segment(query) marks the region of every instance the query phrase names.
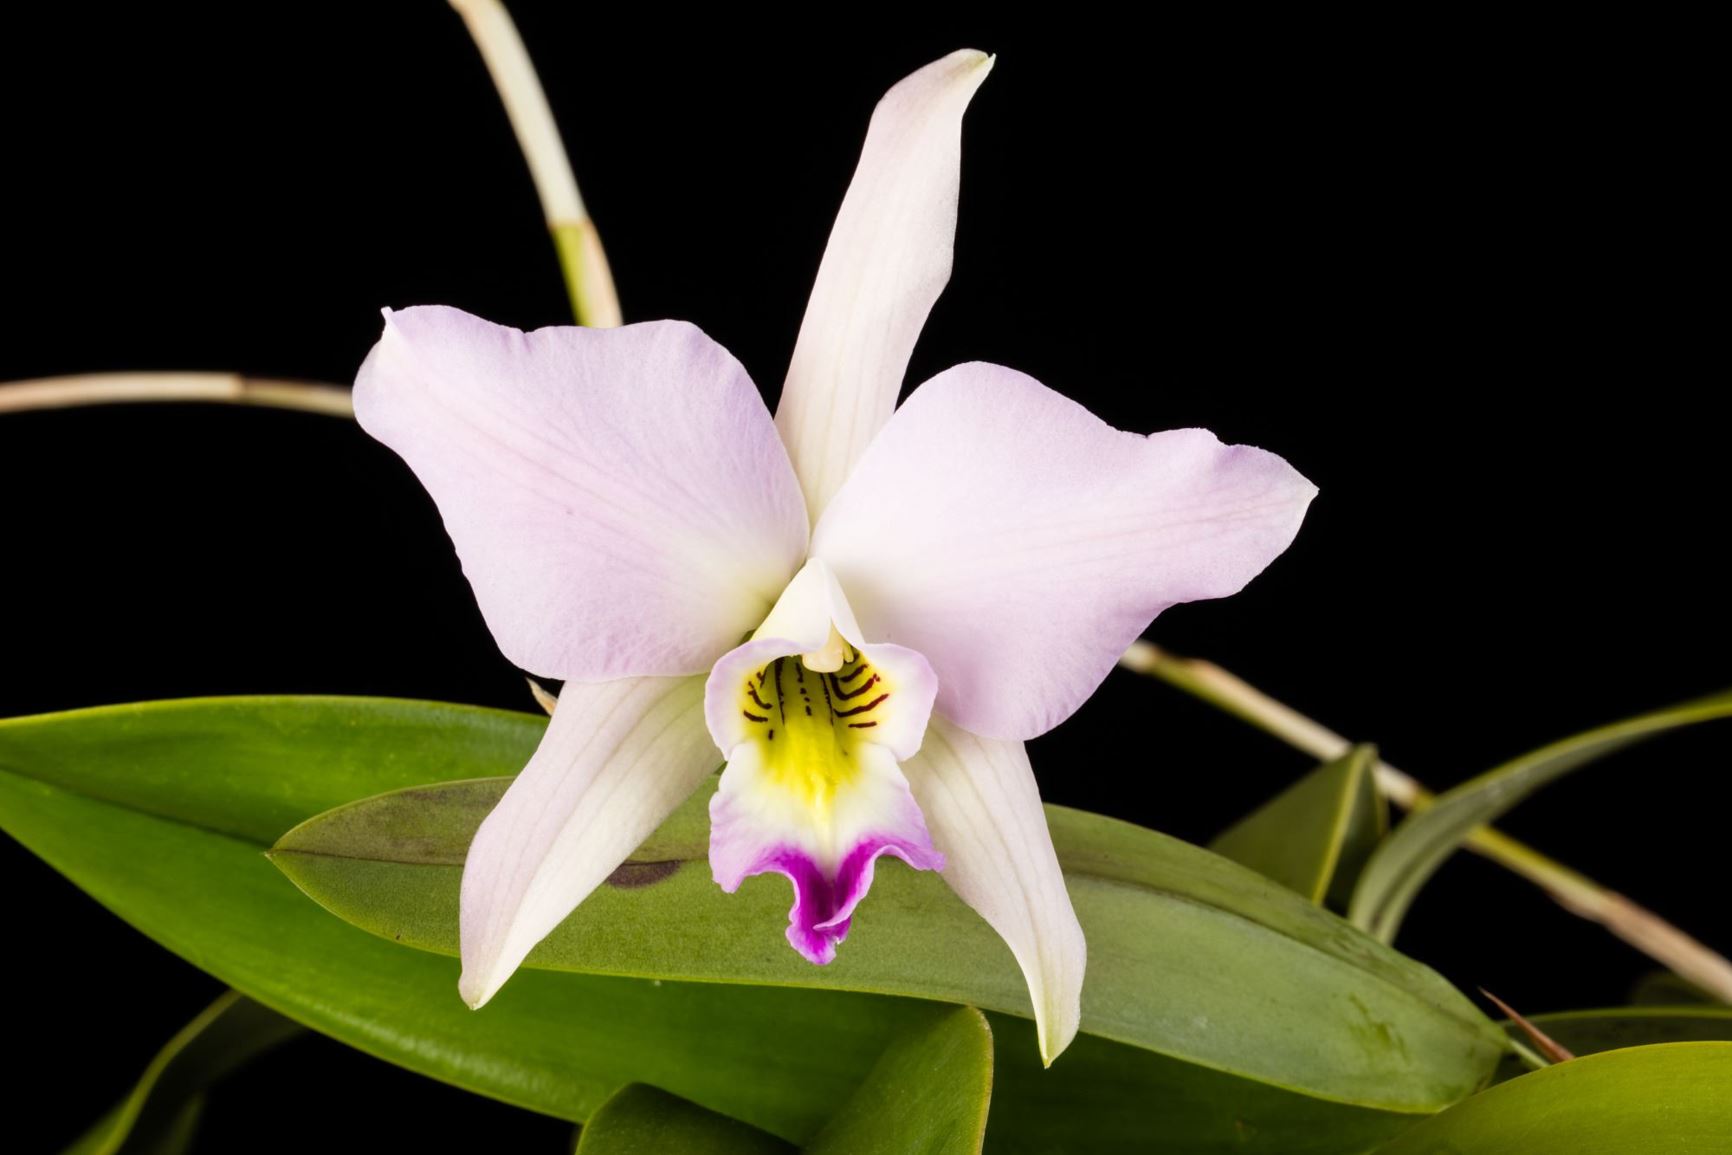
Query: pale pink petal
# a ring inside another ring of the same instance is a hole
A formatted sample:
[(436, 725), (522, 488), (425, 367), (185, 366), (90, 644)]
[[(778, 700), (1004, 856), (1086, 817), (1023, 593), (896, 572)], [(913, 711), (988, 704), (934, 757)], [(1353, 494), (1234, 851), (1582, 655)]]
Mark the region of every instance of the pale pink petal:
[(916, 390), (876, 439), (815, 529), (811, 553), (832, 567), (868, 634), (924, 653), (939, 678), (938, 711), (974, 733), (1005, 739), (1033, 738), (1069, 716), (1097, 688), (1125, 648), (1169, 605), (1235, 593), (1291, 543), (1316, 488), (1277, 455), (1246, 446), (1225, 446), (1205, 430), (1180, 430), (1145, 436), (1114, 430), (1083, 408), (1017, 371), (976, 362), (947, 370)]
[(1022, 744), (981, 738), (934, 716), (922, 752), (904, 765), (907, 779), (937, 847), (947, 858), (941, 874), (957, 894), (983, 917), (1010, 947), (1028, 983), (1042, 1058), (1048, 1064), (1069, 1045), (1079, 1028), (1086, 945), (1054, 850), (1035, 780)]
[(858, 166), (832, 231), (804, 317), (776, 416), (814, 520), (893, 410), (912, 351), (928, 314), (950, 276), (959, 184), (961, 119), (970, 99), (991, 68), (993, 58), (964, 49), (920, 69), (891, 88), (874, 111)]
[(859, 744), (850, 776), (829, 784), (831, 791), (820, 804), (765, 760), (765, 746), (751, 741), (736, 747), (710, 805), (712, 876), (725, 892), (733, 893), (747, 876), (779, 872), (791, 881), (795, 893), (785, 937), (810, 963), (829, 964), (849, 930), (853, 913), (872, 885), (877, 858), (889, 853), (917, 869), (942, 869), (945, 857), (934, 849), (921, 815), (892, 753), (873, 743)]
[(696, 789), (720, 761), (704, 726), (701, 677), (630, 678), (598, 683), (566, 683), (538, 751), (476, 833), (469, 850), (462, 879), (460, 933), (463, 968), (459, 991), (472, 1007), (489, 1000), (531, 950), (640, 845), (671, 812)]
[(360, 424), (407, 460), (440, 509), (489, 627), (509, 660), (542, 676), (589, 681), (625, 676), (699, 674), (761, 619), (804, 556), (808, 525), (797, 482), (762, 401), (739, 362), (695, 327), (681, 322), (656, 322), (613, 329), (554, 327), (523, 334), (446, 307), (422, 307), (386, 314), (386, 330), (359, 373), (353, 399)]

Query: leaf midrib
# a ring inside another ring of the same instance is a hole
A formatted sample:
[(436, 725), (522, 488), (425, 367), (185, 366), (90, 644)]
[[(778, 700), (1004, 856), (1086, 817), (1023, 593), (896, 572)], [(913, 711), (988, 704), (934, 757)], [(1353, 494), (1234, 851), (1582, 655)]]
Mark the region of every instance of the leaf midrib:
[(92, 802), (148, 817), (240, 843), (266, 854), (271, 848), (271, 843), (247, 833), (211, 825), (159, 808), (146, 806), (26, 771), (10, 764), (0, 762), (0, 772), (42, 786)]

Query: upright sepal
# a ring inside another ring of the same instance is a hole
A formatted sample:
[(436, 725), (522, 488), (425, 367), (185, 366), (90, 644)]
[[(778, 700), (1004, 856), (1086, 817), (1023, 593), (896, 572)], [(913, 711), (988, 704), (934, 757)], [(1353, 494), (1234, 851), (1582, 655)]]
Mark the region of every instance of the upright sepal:
[(894, 408), (915, 342), (950, 275), (959, 190), (961, 119), (970, 99), (991, 68), (992, 58), (974, 50), (959, 50), (917, 71), (890, 89), (874, 111), (860, 160), (833, 228), (802, 324), (775, 417), (815, 520)]

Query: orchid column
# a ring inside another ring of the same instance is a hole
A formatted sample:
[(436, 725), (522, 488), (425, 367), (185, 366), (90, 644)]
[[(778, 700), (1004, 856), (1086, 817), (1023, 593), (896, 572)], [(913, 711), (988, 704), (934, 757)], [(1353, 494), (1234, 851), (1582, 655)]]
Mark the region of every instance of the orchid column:
[(549, 328), (525, 334), (437, 306), (392, 313), (355, 386), (361, 424), (404, 457), (437, 501), (491, 631), (513, 663), (566, 684), (541, 747), (474, 838), (462, 881), (462, 996), (482, 1005), (542, 939), (726, 759), (712, 808), (711, 869), (725, 890), (771, 870), (794, 883), (787, 939), (814, 964), (831, 961), (885, 853), (942, 877), (1003, 936), (1027, 977), (1044, 1060), (1061, 1052), (1077, 1030), (1085, 953), (1022, 743), (1064, 720), (1095, 690), (1129, 643), (1168, 605), (1234, 593), (1290, 543), (1315, 489), (1278, 457), (1191, 429), (1146, 436), (1117, 431), (1023, 373), (975, 362), (940, 373), (895, 407), (914, 342), (949, 274), (958, 190), (961, 116), (992, 59), (964, 50), (915, 72), (881, 100), (821, 265), (774, 421), (739, 362), (692, 325), (667, 320), (612, 329)]

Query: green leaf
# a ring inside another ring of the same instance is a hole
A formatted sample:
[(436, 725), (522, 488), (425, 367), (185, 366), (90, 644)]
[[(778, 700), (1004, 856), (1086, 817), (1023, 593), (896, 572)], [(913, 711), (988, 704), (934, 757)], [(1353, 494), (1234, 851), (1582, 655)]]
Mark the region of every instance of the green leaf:
[(905, 1152), (914, 1155), (977, 1155), (984, 1141), (993, 1081), (993, 1038), (985, 1016), (973, 1007), (958, 1007), (893, 1042), (848, 1104), (806, 1149), (807, 1155), (850, 1155), (861, 1152)]
[(1347, 890), (1387, 828), (1387, 807), (1376, 788), (1373, 770), (1376, 760), (1375, 747), (1360, 745), (1336, 760), (1325, 763), (1211, 841), (1209, 849), (1251, 868), (1317, 903)]
[(1567, 773), (1631, 744), (1681, 727), (1732, 716), (1732, 691), (1650, 713), (1563, 739), (1496, 768), (1440, 796), (1408, 817), (1377, 849), (1366, 866), (1352, 899), (1351, 920), (1384, 942), (1392, 941), (1410, 904), (1422, 886), (1473, 830), (1494, 820), (1536, 790)]
[(69, 1149), (68, 1155), (135, 1155), (142, 1152), (182, 1149), (195, 1128), (204, 1090), (231, 1070), (303, 1030), (298, 1024), (233, 991), (225, 993), (177, 1034), (155, 1056), (127, 1098), (109, 1112)]
[[(166, 702), (0, 721), (0, 824), (91, 894), (153, 938), (261, 1002), (361, 1050), (450, 1083), (578, 1122), (626, 1083), (648, 1083), (796, 1142), (806, 1141), (846, 1102), (892, 1038), (930, 1015), (927, 1004), (863, 994), (669, 982), (524, 970), (481, 1012), (469, 1012), (456, 996), (453, 960), (396, 946), (332, 918), (299, 894), (260, 853), (284, 829), (352, 798), (438, 780), (512, 772), (529, 757), (545, 718), (437, 704), (304, 697)], [(1117, 984), (1170, 1055), (1082, 1035), (1049, 1072), (1041, 1072), (1027, 1019), (995, 1017), (994, 1150), (1327, 1151), (1320, 1136), (1354, 1134), (1366, 1148), (1489, 1075), (1501, 1038), (1443, 981), (1264, 879), (1200, 850), (1114, 821), (1054, 809), (1053, 826), (1071, 869), (1086, 876), (1090, 920), (1147, 919), (1151, 893), (1160, 915), (1140, 936), (1157, 942), (1124, 961), (1106, 958), (1098, 929), (1085, 1005), (1091, 1016), (1119, 1015), (1106, 995)], [(722, 901), (720, 928), (748, 927), (767, 967), (786, 968), (786, 893), (765, 882)], [(1026, 997), (1001, 943), (964, 907), (941, 917), (949, 948), (1020, 1010)], [(837, 969), (904, 917), (912, 871), (886, 869)], [(602, 898), (644, 896), (705, 870), (695, 866), (649, 888), (606, 888)], [(798, 967), (805, 982), (855, 980), (857, 971)], [(1413, 1105), (1397, 1111), (1370, 1106), (1396, 1097)], [(980, 980), (957, 979), (958, 1001)], [(642, 933), (660, 933), (651, 908)], [(1198, 1058), (1240, 1055), (1235, 1065)]]
[[(992, 1083), (993, 1036), (984, 1016), (972, 1007), (935, 1012), (891, 1043), (855, 1094), (815, 1139), (802, 1149), (807, 1155), (854, 1155), (858, 1153), (893, 1152), (914, 1155), (978, 1155), (984, 1142)], [(580, 1136), (575, 1155), (663, 1155), (671, 1151), (696, 1155), (793, 1155), (796, 1149), (774, 1136), (652, 1087), (632, 1085), (619, 1092), (599, 1109)]]
[(1712, 1006), (1725, 1006), (1723, 1002), (1708, 991), (1673, 972), (1661, 970), (1647, 973), (1639, 978), (1632, 988), (1628, 1001), (1639, 1006), (1656, 1006), (1665, 1007), (1704, 1004)]
[[(1576, 1056), (1642, 1045), (1689, 1041), (1732, 1041), (1732, 1007), (1687, 1005), (1667, 1007), (1622, 1007), (1533, 1015), (1528, 1021)], [(1527, 1069), (1511, 1056), (1498, 1068), (1497, 1081), (1517, 1077)]]
[(1034, 1047), (1034, 1024), (1025, 1019), (991, 1013), (995, 1055), (993, 1099), (986, 1150), (1003, 1155), (1048, 1155), (1083, 1151), (1157, 1153), (1164, 1155), (1332, 1155), (1368, 1151), (1425, 1116), (1361, 1108), (1308, 1096), (1265, 1082), (1235, 1077), (1151, 1052), (1081, 1036), (1047, 1071), (1026, 1060)]
[[(205, 1097), (201, 1094), (194, 1094), (180, 1103), (159, 1128), (146, 1135), (136, 1133), (135, 1140), (125, 1149), (130, 1155), (183, 1155), (191, 1150), (202, 1116)], [(81, 1137), (63, 1151), (61, 1155), (95, 1155), (114, 1150), (109, 1145), (109, 1137), (119, 1122), (121, 1107), (117, 1106)]]
[(574, 1155), (753, 1155), (796, 1155), (796, 1148), (773, 1135), (653, 1087), (635, 1084), (624, 1087), (601, 1106), (580, 1134)]
[(1380, 1150), (1380, 1155), (1628, 1155), (1638, 1152), (1664, 1152), (1668, 1155), (1726, 1155), (1732, 1145), (1732, 1042), (1690, 1042), (1614, 1050), (1558, 1064), (1496, 1086), (1410, 1129)]
[[(1048, 821), (1091, 952), (1081, 1027), (1085, 1032), (1339, 1101), (1404, 1111), (1435, 1110), (1480, 1086), (1504, 1046), (1495, 1028), (1434, 973), (1355, 932), (1344, 922), (1255, 873), (1179, 840), (1099, 816), (1049, 806)], [(674, 813), (609, 886), (601, 888), (528, 956), (528, 967), (670, 979), (829, 987), (958, 1002), (1025, 1016), (1029, 1011), (1025, 980), (1006, 946), (932, 873), (885, 867), (835, 963), (813, 968), (784, 946), (788, 888), (778, 876), (752, 879), (733, 896), (714, 886), (707, 867), (710, 784)], [(475, 828), (510, 782), (500, 779), (425, 786), (348, 804), (286, 833), (271, 854), (275, 864), (328, 910), (384, 938), (440, 953), (456, 954), (461, 859)]]
[(649, 1082), (797, 1141), (810, 1136), (844, 1103), (898, 1029), (924, 1013), (918, 1004), (843, 993), (693, 985), (531, 972), (518, 976), (483, 1012), (470, 1012), (456, 995), (457, 966), (450, 960), (394, 946), (346, 925), (310, 904), (262, 854), (281, 830), (354, 796), (440, 777), (516, 769), (532, 750), (546, 721), (531, 716), (434, 704), (314, 698), (195, 700), (115, 707), (0, 721), (0, 825), (98, 900), (163, 945), (267, 1006), (368, 1053), (464, 1088), (558, 1117), (582, 1121), (625, 1083)]

